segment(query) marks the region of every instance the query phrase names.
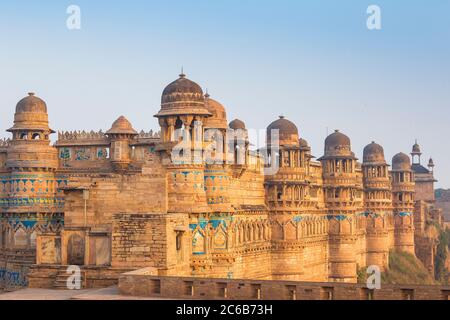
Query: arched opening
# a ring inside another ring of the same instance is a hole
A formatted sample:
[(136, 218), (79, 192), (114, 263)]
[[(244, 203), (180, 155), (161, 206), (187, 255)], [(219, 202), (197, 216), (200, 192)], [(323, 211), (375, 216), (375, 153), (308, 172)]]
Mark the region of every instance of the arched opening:
[(26, 133), (20, 133), (19, 138), (22, 140), (27, 140), (28, 138), (28, 134)]
[(40, 140), (41, 139), (41, 135), (38, 133), (34, 133), (32, 136), (32, 140)]

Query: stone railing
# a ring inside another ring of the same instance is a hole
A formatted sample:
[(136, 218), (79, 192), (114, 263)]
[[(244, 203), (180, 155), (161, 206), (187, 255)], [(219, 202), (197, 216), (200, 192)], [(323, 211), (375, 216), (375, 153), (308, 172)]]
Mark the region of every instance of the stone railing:
[(138, 271), (122, 274), (119, 279), (119, 289), (122, 295), (177, 299), (226, 300), (450, 300), (450, 286), (391, 285), (382, 285), (380, 289), (371, 290), (362, 284), (340, 283), (325, 283), (271, 280), (238, 280), (159, 276), (149, 275), (145, 269), (142, 273)]

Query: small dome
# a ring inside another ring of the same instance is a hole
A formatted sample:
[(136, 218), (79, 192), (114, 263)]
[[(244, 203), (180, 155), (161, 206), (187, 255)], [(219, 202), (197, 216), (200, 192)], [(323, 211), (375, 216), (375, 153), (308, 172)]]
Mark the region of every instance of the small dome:
[(296, 125), (292, 122), (288, 120), (283, 116), (280, 116), (279, 119), (271, 123), (267, 128), (267, 141), (270, 145), (272, 130), (278, 130), (279, 137), (279, 141), (280, 145), (294, 145), (298, 144), (298, 129)]
[(235, 119), (229, 123), (229, 128), (234, 129), (232, 130), (237, 130), (241, 129), (242, 130), (246, 130), (246, 127), (244, 122), (238, 119)]
[(434, 167), (434, 165), (435, 167), (434, 162), (432, 158), (430, 158), (428, 163), (428, 167)]
[(363, 162), (366, 163), (385, 163), (385, 161), (384, 150), (382, 146), (374, 142), (371, 143), (364, 148), (363, 155)]
[(209, 128), (220, 129), (225, 129), (228, 127), (227, 122), (227, 117), (226, 113), (225, 108), (222, 104), (215, 100), (211, 98), (210, 98), (209, 94), (206, 94), (205, 97), (206, 104), (206, 108), (212, 116), (207, 119), (206, 122), (205, 126)]
[(34, 94), (35, 93), (30, 92), (27, 97), (24, 98), (17, 103), (16, 108), (16, 113), (23, 113), (27, 112), (30, 113), (47, 113), (47, 106), (45, 102)]
[(120, 116), (113, 124), (110, 130), (107, 131), (106, 134), (127, 134), (136, 135), (137, 133), (133, 128), (131, 124), (124, 116)]
[(309, 147), (309, 145), (307, 141), (308, 140), (306, 140), (302, 138), (301, 139), (300, 137), (299, 142), (300, 147)]
[(393, 170), (402, 170), (407, 171), (411, 170), (411, 164), (410, 157), (404, 153), (399, 153), (395, 155), (392, 160), (392, 166)]
[(204, 101), (203, 91), (201, 87), (196, 83), (186, 78), (185, 74), (180, 74), (179, 78), (171, 83), (164, 89), (161, 102), (162, 104), (174, 102), (179, 101), (195, 101), (203, 103)]
[(329, 135), (325, 140), (325, 155), (334, 155), (338, 153), (346, 153), (351, 152), (351, 145), (350, 138), (337, 130), (335, 130), (335, 132)]
[(420, 145), (417, 143), (417, 139), (416, 141), (412, 148), (412, 153), (415, 154), (420, 154), (421, 152)]

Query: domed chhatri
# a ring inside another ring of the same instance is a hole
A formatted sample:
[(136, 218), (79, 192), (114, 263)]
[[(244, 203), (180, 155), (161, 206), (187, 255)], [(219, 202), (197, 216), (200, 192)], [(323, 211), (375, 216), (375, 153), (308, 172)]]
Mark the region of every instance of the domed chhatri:
[(366, 163), (380, 164), (384, 164), (386, 161), (385, 162), (384, 150), (382, 146), (374, 142), (372, 142), (364, 148), (363, 155), (363, 162)]
[(284, 116), (280, 116), (279, 119), (271, 123), (267, 128), (267, 141), (269, 145), (271, 141), (271, 136), (274, 130), (278, 130), (279, 137), (279, 141), (280, 145), (297, 145), (299, 142), (299, 138), (298, 129), (296, 125), (292, 122), (284, 118)]
[(229, 123), (229, 128), (233, 129), (234, 130), (246, 130), (246, 126), (244, 122), (238, 119), (235, 119)]
[(26, 113), (24, 112), (31, 113), (47, 113), (47, 106), (45, 102), (40, 98), (34, 95), (36, 94), (32, 92), (30, 92), (27, 97), (24, 98), (19, 101), (16, 106), (16, 113)]
[(392, 162), (392, 169), (395, 171), (410, 171), (411, 169), (411, 161), (409, 156), (404, 153), (400, 152), (393, 157)]
[(228, 128), (226, 111), (224, 106), (220, 103), (214, 99), (210, 98), (209, 94), (206, 94), (205, 97), (206, 106), (207, 110), (211, 113), (211, 117), (207, 119), (205, 126), (208, 128), (221, 129), (226, 129)]
[(299, 146), (305, 148), (309, 148), (309, 146), (308, 141), (302, 138), (300, 138), (299, 141)]
[(416, 154), (420, 154), (421, 152), (420, 146), (417, 141), (416, 139), (416, 141), (412, 148), (412, 153)]
[(14, 126), (6, 131), (10, 132), (24, 130), (31, 130), (40, 131), (46, 133), (54, 133), (54, 131), (49, 128), (49, 124), (47, 110), (47, 106), (44, 100), (34, 95), (34, 93), (30, 92), (27, 97), (23, 98), (17, 103), (14, 118)]
[(137, 131), (133, 129), (132, 125), (131, 124), (124, 116), (120, 116), (113, 124), (110, 130), (107, 131), (106, 134), (129, 134), (133, 135), (137, 134)]
[(184, 74), (180, 74), (178, 79), (167, 85), (162, 94), (161, 101), (161, 109), (157, 115), (157, 117), (174, 115), (210, 115), (205, 106), (205, 99), (202, 88), (196, 83), (188, 79)]
[(349, 137), (339, 131), (339, 130), (335, 130), (335, 132), (329, 135), (325, 140), (325, 153), (324, 151), (325, 156), (349, 156), (353, 157), (354, 155), (351, 149), (351, 142)]

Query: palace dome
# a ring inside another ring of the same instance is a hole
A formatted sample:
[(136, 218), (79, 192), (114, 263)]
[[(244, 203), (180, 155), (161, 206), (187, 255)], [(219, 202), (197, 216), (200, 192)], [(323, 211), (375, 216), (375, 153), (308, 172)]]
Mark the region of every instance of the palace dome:
[(45, 102), (41, 98), (37, 97), (34, 93), (30, 92), (27, 97), (24, 98), (19, 101), (16, 106), (16, 113), (22, 113), (26, 112), (31, 113), (47, 113), (47, 106)]
[(384, 150), (382, 146), (374, 142), (372, 142), (364, 148), (363, 155), (363, 162), (366, 163), (385, 163), (385, 161)]
[(17, 103), (14, 118), (14, 123), (13, 127), (7, 130), (9, 132), (26, 130), (27, 131), (44, 131), (50, 133), (54, 133), (54, 131), (49, 128), (47, 109), (45, 101), (35, 95), (34, 93), (30, 92), (27, 97), (23, 98)]
[(395, 170), (403, 170), (407, 171), (411, 170), (411, 164), (410, 157), (404, 153), (399, 153), (395, 155), (392, 160), (392, 169)]
[(325, 156), (331, 156), (344, 155), (342, 156), (348, 155), (353, 156), (351, 149), (351, 142), (349, 137), (335, 129), (335, 132), (329, 135), (325, 140)]
[(229, 123), (229, 128), (234, 129), (232, 130), (237, 130), (241, 129), (242, 130), (246, 130), (246, 127), (244, 122), (238, 119), (235, 119)]
[(204, 102), (203, 90), (198, 84), (193, 81), (189, 80), (184, 74), (180, 74), (179, 78), (168, 85), (166, 87), (163, 91), (161, 103), (163, 104), (178, 101), (193, 101)]
[(180, 74), (178, 79), (167, 85), (162, 94), (161, 101), (161, 108), (156, 117), (187, 115), (196, 115), (209, 116), (211, 115), (206, 108), (205, 103), (205, 98), (203, 94), (203, 91), (197, 83), (186, 78), (185, 74)]
[(226, 129), (228, 126), (227, 121), (227, 117), (226, 113), (225, 108), (222, 104), (215, 100), (211, 98), (210, 99), (209, 93), (205, 95), (206, 108), (212, 116), (207, 119), (206, 122), (206, 127), (210, 128), (219, 129)]
[(292, 122), (288, 120), (283, 116), (280, 116), (279, 119), (271, 123), (267, 128), (267, 141), (270, 145), (272, 130), (278, 130), (279, 136), (279, 141), (280, 145), (297, 145), (299, 142), (299, 138), (298, 129), (296, 125)]
[(124, 116), (120, 116), (112, 125), (111, 129), (106, 132), (106, 134), (130, 134), (134, 135), (138, 133), (133, 129), (133, 128), (131, 124)]

